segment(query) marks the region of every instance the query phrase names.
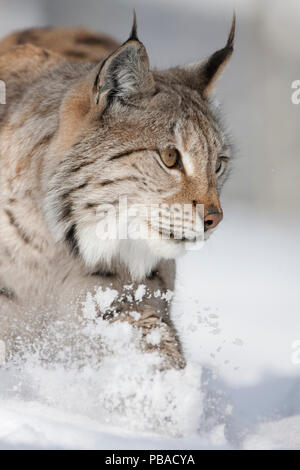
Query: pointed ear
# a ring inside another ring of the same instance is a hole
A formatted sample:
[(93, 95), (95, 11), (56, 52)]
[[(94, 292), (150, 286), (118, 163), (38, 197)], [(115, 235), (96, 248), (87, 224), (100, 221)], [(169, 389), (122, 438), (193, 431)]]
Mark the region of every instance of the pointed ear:
[(222, 49), (217, 51), (204, 63), (201, 71), (202, 77), (202, 94), (205, 96), (209, 95), (210, 92), (215, 84), (216, 81), (221, 74), (224, 68), (228, 62), (233, 52), (235, 32), (236, 17), (234, 13), (231, 27), (226, 46)]
[(229, 60), (233, 52), (235, 32), (236, 17), (234, 13), (230, 31), (227, 42), (225, 47), (217, 51), (203, 62), (191, 64), (182, 67), (178, 67), (178, 74), (181, 81), (191, 88), (199, 91), (205, 99), (208, 97), (218, 78), (221, 74), (225, 66)]
[(134, 21), (130, 37), (127, 41), (105, 59), (100, 66), (94, 83), (93, 92), (94, 101), (99, 108), (103, 109), (110, 104), (112, 100), (117, 99), (125, 101), (133, 98), (152, 94), (155, 90), (155, 84), (153, 75), (149, 67), (149, 59), (144, 45), (138, 40), (136, 26), (136, 19), (134, 14)]

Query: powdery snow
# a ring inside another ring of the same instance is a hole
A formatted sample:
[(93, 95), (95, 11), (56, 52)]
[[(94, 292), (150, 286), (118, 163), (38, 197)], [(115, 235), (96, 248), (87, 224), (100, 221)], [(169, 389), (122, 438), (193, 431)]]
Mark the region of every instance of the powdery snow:
[[(298, 282), (300, 271), (298, 238), (299, 226), (292, 226), (287, 234), (283, 224), (269, 216), (268, 220), (256, 213), (237, 207), (228, 211), (225, 206), (226, 217), (222, 227), (209, 240), (204, 250), (190, 253), (179, 261), (176, 293), (173, 306), (173, 318), (180, 332), (188, 363), (186, 370), (159, 372), (160, 358), (155, 354), (142, 355), (137, 348), (138, 333), (127, 323), (108, 324), (102, 320), (93, 323), (97, 305), (109, 309), (117, 293), (99, 288), (96, 296), (88, 295), (85, 305), (85, 323), (80, 335), (71, 329), (69, 335), (78, 334), (75, 350), (60, 351), (59, 347), (63, 326), (50, 332), (48, 338), (58, 351), (51, 366), (43, 364), (43, 347), (27, 354), (25, 362), (17, 361), (0, 367), (0, 448), (71, 449), (171, 449), (224, 448), (259, 449), (300, 448), (300, 366), (299, 355), (300, 327)], [(89, 353), (88, 359), (75, 367), (73, 357), (81, 348)], [(101, 331), (102, 364), (95, 360), (95, 348), (98, 344)], [(142, 285), (134, 295), (137, 301), (147, 294)], [(159, 342), (159, 331), (149, 335), (149, 341)]]

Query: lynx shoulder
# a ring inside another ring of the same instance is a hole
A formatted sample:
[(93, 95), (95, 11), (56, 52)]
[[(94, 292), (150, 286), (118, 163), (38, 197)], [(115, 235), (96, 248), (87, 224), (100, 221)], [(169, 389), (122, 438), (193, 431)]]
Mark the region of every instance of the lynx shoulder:
[[(204, 234), (206, 239), (223, 217), (219, 195), (229, 171), (231, 160), (231, 145), (210, 97), (214, 83), (232, 54), (235, 24), (234, 19), (226, 45), (203, 61), (160, 71), (152, 71), (144, 44), (138, 39), (135, 22), (129, 39), (120, 45), (114, 40), (81, 28), (40, 28), (14, 33), (0, 41), (0, 78), (6, 85), (6, 104), (0, 107), (0, 340), (28, 335), (29, 341), (40, 333), (41, 326), (50, 319), (70, 315), (80, 315), (82, 298), (99, 287), (112, 287), (121, 293), (129, 283), (137, 288), (140, 282), (151, 292), (165, 293), (173, 289), (175, 276), (174, 259), (185, 251), (185, 242), (194, 243)], [(147, 331), (151, 325), (164, 327), (164, 354), (182, 365), (179, 340), (169, 317), (169, 303), (165, 294), (159, 298), (150, 295), (146, 301), (133, 306), (121, 301), (117, 308), (127, 317), (133, 307), (141, 312), (139, 326)], [(101, 226), (104, 205), (112, 207), (127, 236), (102, 237)], [(125, 218), (121, 198), (126, 199), (126, 210), (141, 204), (147, 212)], [(137, 224), (148, 232), (148, 237), (137, 238), (132, 235)], [(199, 204), (204, 208), (201, 228), (194, 224)], [(178, 215), (178, 207), (191, 206), (191, 213)], [(161, 208), (153, 219), (153, 206)], [(180, 238), (176, 232), (183, 226)]]

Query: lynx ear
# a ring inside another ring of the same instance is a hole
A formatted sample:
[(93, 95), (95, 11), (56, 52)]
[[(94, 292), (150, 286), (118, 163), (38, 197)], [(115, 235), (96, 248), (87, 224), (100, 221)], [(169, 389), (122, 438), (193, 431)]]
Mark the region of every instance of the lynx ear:
[(183, 67), (178, 68), (180, 79), (186, 83), (191, 88), (199, 91), (205, 99), (209, 95), (218, 77), (219, 77), (230, 58), (233, 52), (235, 32), (236, 17), (234, 13), (230, 33), (225, 47), (217, 51), (208, 58), (208, 59), (201, 63), (189, 64)]
[(114, 99), (128, 100), (134, 96), (142, 96), (153, 93), (155, 89), (155, 84), (154, 79), (149, 67), (149, 59), (145, 47), (139, 40), (137, 36), (136, 17), (134, 13), (134, 19), (131, 33), (129, 39), (114, 52), (107, 57), (100, 66), (94, 83), (93, 94), (95, 103), (101, 107), (105, 107)]

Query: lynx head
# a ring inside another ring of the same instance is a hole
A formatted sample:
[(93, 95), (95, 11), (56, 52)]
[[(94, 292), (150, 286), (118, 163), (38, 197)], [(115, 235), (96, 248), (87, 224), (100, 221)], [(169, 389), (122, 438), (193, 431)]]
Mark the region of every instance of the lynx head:
[[(230, 164), (230, 144), (218, 118), (218, 113), (211, 99), (211, 91), (217, 78), (233, 52), (235, 21), (234, 17), (227, 44), (204, 61), (161, 71), (150, 70), (146, 49), (137, 37), (135, 21), (130, 38), (99, 65), (93, 68), (73, 86), (66, 96), (60, 110), (60, 126), (57, 143), (61, 156), (60, 162), (49, 181), (46, 209), (50, 223), (57, 238), (67, 240), (91, 270), (102, 268), (111, 270), (113, 266), (121, 265), (128, 270), (133, 279), (140, 280), (151, 273), (160, 259), (175, 257), (183, 252), (186, 240), (197, 241), (204, 230), (206, 238), (222, 219), (222, 210), (219, 198), (220, 191), (228, 173)], [(102, 222), (111, 220), (103, 210), (103, 206), (108, 204), (114, 207), (123, 232), (116, 237), (101, 237)], [(127, 210), (138, 204), (148, 208), (160, 206), (155, 217), (150, 209), (147, 215), (135, 212), (126, 218), (119, 202), (126, 197)], [(148, 230), (151, 235), (145, 238), (132, 236), (137, 224)], [(184, 204), (192, 208), (191, 212), (181, 214), (180, 209)], [(185, 224), (180, 237), (176, 236), (183, 219)], [(198, 213), (198, 205), (203, 205), (204, 211)], [(124, 236), (124, 228), (129, 229)]]

